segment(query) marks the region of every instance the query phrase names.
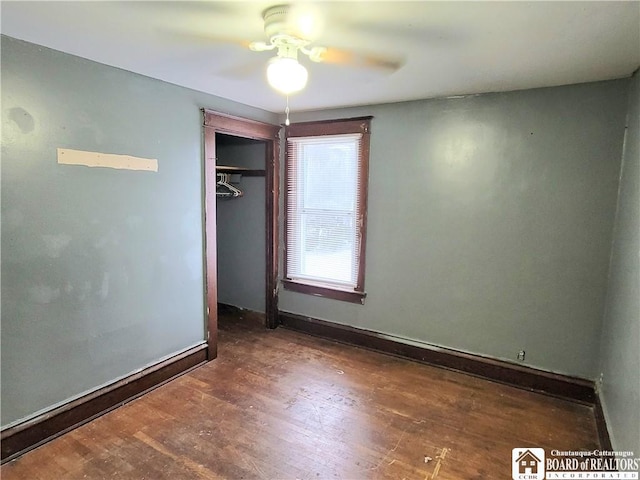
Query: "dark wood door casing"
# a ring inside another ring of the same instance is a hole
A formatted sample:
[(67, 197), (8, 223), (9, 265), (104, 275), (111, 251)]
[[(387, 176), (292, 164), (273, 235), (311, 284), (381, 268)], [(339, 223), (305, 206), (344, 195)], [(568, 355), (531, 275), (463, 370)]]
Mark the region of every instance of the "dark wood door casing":
[(278, 278), (278, 208), (279, 186), (279, 144), (280, 126), (265, 123), (233, 116), (203, 109), (204, 144), (205, 212), (206, 299), (207, 305), (207, 327), (208, 361), (217, 357), (217, 289), (216, 218), (216, 133), (264, 141), (266, 145), (265, 171), (266, 235), (266, 327), (275, 328), (278, 324), (277, 286)]

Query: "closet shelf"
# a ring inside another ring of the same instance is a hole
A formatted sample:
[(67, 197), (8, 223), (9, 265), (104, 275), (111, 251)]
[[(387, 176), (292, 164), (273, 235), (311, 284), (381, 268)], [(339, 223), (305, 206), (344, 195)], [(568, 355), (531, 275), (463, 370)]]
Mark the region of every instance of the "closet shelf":
[(216, 168), (216, 172), (221, 173), (239, 174), (245, 176), (254, 176), (258, 177), (262, 176), (266, 176), (266, 171), (263, 169), (250, 169), (242, 167), (218, 165)]

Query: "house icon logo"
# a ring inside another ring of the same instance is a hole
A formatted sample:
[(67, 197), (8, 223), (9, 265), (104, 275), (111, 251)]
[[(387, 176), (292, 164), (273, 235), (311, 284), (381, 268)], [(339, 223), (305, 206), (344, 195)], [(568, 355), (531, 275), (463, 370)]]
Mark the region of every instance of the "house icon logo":
[(545, 453), (543, 448), (514, 448), (512, 451), (512, 478), (515, 480), (544, 480), (545, 476)]

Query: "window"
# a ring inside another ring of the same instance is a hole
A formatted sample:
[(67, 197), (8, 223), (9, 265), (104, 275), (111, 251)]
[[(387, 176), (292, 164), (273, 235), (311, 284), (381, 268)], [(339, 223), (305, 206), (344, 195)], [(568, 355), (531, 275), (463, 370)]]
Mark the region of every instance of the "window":
[(285, 288), (305, 293), (358, 303), (364, 303), (364, 286), (367, 190), (370, 124), (371, 117), (353, 119), (293, 124), (286, 128), (285, 201)]

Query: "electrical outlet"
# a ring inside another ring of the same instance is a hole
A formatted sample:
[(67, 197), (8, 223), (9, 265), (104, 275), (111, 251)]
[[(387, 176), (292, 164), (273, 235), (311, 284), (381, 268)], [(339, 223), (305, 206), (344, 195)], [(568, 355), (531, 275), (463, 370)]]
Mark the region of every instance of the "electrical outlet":
[(518, 352), (517, 356), (517, 360), (520, 361), (524, 361), (525, 359), (525, 352), (526, 351), (522, 350)]

